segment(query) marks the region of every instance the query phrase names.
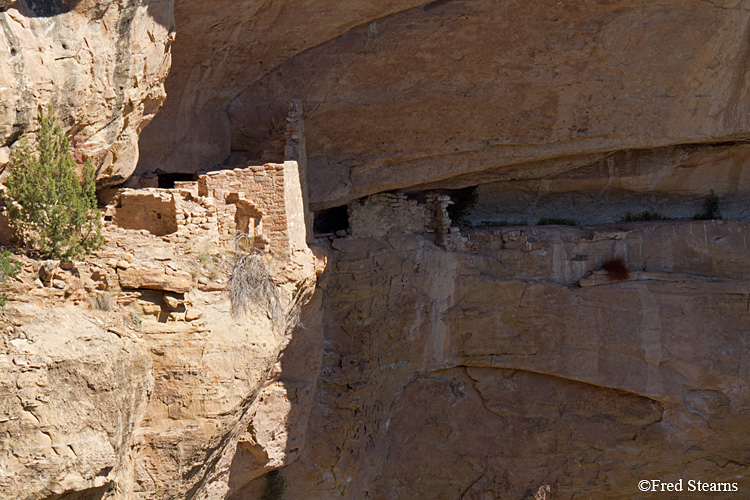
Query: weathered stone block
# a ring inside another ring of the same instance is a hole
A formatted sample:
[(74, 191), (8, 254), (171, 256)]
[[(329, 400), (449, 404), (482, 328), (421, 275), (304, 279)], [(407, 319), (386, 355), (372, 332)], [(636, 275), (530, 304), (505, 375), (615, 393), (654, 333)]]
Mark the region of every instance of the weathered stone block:
[(184, 293), (188, 291), (192, 288), (192, 277), (189, 273), (182, 271), (172, 271), (169, 274), (165, 268), (153, 268), (131, 267), (127, 269), (118, 269), (118, 275), (121, 288), (148, 289), (170, 291), (180, 293)]

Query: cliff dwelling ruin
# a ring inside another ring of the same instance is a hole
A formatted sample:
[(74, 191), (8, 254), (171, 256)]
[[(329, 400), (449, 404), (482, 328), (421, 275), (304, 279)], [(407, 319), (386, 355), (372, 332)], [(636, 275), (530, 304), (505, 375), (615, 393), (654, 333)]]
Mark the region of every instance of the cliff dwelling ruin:
[[(523, 500), (668, 498), (745, 500), (750, 497), (750, 247), (750, 14), (746, 0), (644, 0), (499, 2), (491, 0), (300, 0), (0, 1), (0, 168), (9, 163), (22, 137), (35, 138), (38, 110), (54, 106), (77, 166), (92, 163), (103, 216), (103, 245), (80, 261), (60, 263), (19, 246), (7, 221), (0, 217), (0, 240), (21, 268), (0, 290), (9, 300), (0, 311), (0, 498), (32, 500)], [(701, 479), (715, 491), (651, 491), (654, 479), (675, 487)], [(261, 295), (239, 314), (234, 298)], [(231, 244), (244, 233), (246, 247)]]
[[(177, 180), (185, 178), (185, 174), (164, 174), (159, 176), (159, 183), (172, 183), (173, 188), (123, 188), (110, 193), (111, 201), (104, 217), (125, 229), (146, 230), (157, 237), (175, 233), (186, 238), (209, 239), (227, 247), (238, 233), (247, 236), (256, 250), (268, 252), (281, 259), (289, 259), (295, 251), (305, 248), (312, 229), (306, 227), (307, 210), (301, 189), (304, 182), (304, 161), (297, 157), (281, 163), (223, 169), (198, 175), (195, 181)], [(292, 157), (300, 147), (304, 150), (304, 136), (300, 135), (301, 104), (292, 100), (288, 117), (288, 143), (286, 150)]]

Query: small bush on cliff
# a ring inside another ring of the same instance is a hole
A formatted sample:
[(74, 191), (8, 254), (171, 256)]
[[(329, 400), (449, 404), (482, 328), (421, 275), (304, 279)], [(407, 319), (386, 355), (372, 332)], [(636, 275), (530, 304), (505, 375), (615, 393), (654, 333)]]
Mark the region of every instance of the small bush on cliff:
[(74, 170), (75, 164), (70, 151), (70, 144), (50, 108), (47, 114), (40, 113), (40, 126), (34, 147), (30, 143), (28, 137), (24, 136), (12, 155), (9, 164), (10, 173), (6, 182), (7, 191), (3, 197), (11, 223), (28, 246), (36, 250), (44, 257), (69, 261), (94, 250), (102, 245), (101, 228), (101, 215), (97, 208), (93, 167), (87, 162), (79, 179)]
[(254, 253), (242, 253), (237, 256), (229, 281), (232, 310), (235, 315), (240, 315), (253, 305), (258, 306), (268, 313), (269, 318), (273, 319), (283, 314), (283, 309), (279, 292), (272, 276), (270, 266), (267, 260), (262, 254)]
[(538, 221), (537, 225), (563, 225), (574, 226), (578, 223), (573, 219), (551, 218), (543, 218)]
[(117, 305), (117, 299), (115, 294), (111, 292), (103, 292), (105, 293), (100, 293), (94, 296), (89, 299), (89, 303), (91, 308), (96, 310), (105, 311), (111, 311), (115, 309)]
[(453, 191), (450, 196), (454, 203), (446, 208), (452, 223), (462, 229), (467, 228), (471, 226), (469, 216), (477, 204), (479, 199), (476, 186), (473, 186)]
[(649, 211), (644, 211), (639, 214), (633, 214), (629, 212), (626, 213), (625, 222), (655, 221), (669, 220), (668, 218), (661, 215), (657, 213), (653, 213)]
[[(5, 284), (8, 279), (16, 277), (20, 271), (22, 266), (21, 262), (14, 260), (9, 251), (0, 252), (0, 285)], [(0, 307), (5, 305), (9, 297), (7, 293), (0, 293)]]
[(722, 215), (719, 206), (719, 199), (712, 190), (711, 193), (704, 201), (704, 213), (695, 215), (693, 220), (709, 220), (722, 219)]

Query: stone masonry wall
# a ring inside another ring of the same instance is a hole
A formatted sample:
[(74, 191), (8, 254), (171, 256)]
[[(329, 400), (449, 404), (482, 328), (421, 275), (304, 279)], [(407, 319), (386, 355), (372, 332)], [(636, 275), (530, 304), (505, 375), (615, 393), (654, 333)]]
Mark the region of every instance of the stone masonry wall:
[(382, 237), (389, 234), (412, 233), (419, 234), (426, 233), (434, 233), (433, 213), (427, 205), (418, 203), (415, 199), (408, 199), (406, 195), (398, 193), (381, 193), (353, 202), (348, 206), (350, 229), (352, 235), (376, 237)]
[(467, 240), (460, 233), (459, 228), (453, 225), (447, 209), (453, 203), (448, 195), (432, 193), (427, 195), (424, 204), (415, 199), (410, 199), (403, 193), (381, 193), (350, 203), (348, 209), (351, 234), (357, 236), (382, 237), (388, 235), (409, 233), (435, 236), (433, 242), (449, 251), (458, 251), (464, 248)]
[[(199, 177), (198, 182), (179, 182), (174, 189), (162, 189), (152, 188), (122, 191), (115, 199), (115, 204), (107, 209), (107, 214), (121, 227), (131, 229), (145, 229), (156, 235), (175, 234), (175, 238), (208, 236), (221, 245), (229, 244), (234, 235), (240, 231), (252, 237), (255, 246), (281, 257), (291, 255), (293, 248), (304, 248), (306, 239), (305, 210), (300, 193), (300, 184), (296, 161), (282, 164), (272, 164), (212, 172)], [(289, 218), (287, 204), (293, 205), (294, 214)]]
[(175, 194), (167, 190), (150, 189), (122, 193), (114, 218), (118, 226), (127, 229), (146, 229), (154, 235), (163, 236), (177, 231), (177, 213), (175, 204), (176, 200)]
[[(284, 155), (285, 161), (292, 161), (297, 162), (298, 168), (291, 172), (285, 173), (285, 177), (290, 180), (294, 179), (290, 175), (298, 177), (302, 195), (301, 201), (304, 207), (309, 207), (309, 196), (307, 182), (307, 159), (305, 135), (305, 128), (303, 116), (303, 109), (301, 101), (297, 100), (290, 100), (287, 118), (286, 141)], [(314, 238), (313, 231), (313, 213), (309, 210), (305, 210), (304, 215), (304, 222), (306, 227), (305, 234), (305, 238), (307, 242), (312, 242)], [(298, 213), (288, 209), (287, 213)], [(288, 186), (293, 183), (289, 182)]]
[[(312, 240), (312, 213), (307, 209), (306, 156), (302, 103), (293, 99), (289, 104), (284, 162), (215, 171), (200, 175), (197, 182), (175, 182), (175, 189), (159, 189), (151, 187), (121, 191), (114, 199), (115, 205), (108, 208), (107, 213), (120, 227), (132, 229), (145, 229), (156, 235), (175, 234), (174, 238), (209, 236), (221, 245), (228, 245), (236, 233), (241, 232), (252, 238), (253, 246), (286, 260), (295, 252), (305, 251)], [(142, 186), (149, 180), (142, 178), (135, 184)]]
[[(287, 223), (285, 192), (284, 165), (270, 164), (262, 166), (254, 166), (247, 168), (212, 172), (200, 177), (198, 181), (198, 197), (214, 198), (216, 205), (219, 240), (224, 243), (228, 242), (236, 231), (241, 231), (268, 244), (271, 252), (279, 254), (288, 254), (290, 250)], [(242, 219), (253, 219), (251, 228), (247, 224), (251, 221)]]

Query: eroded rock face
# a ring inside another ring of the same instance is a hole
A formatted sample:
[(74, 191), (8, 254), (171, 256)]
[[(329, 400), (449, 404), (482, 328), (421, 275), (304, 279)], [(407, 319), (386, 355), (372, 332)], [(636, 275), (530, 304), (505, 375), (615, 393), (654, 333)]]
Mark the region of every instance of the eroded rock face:
[(313, 208), (331, 207), (374, 192), (435, 182), (446, 186), (469, 185), (491, 170), (500, 178), (508, 165), (519, 165), (516, 178), (537, 178), (546, 174), (540, 161), (554, 159), (559, 163), (589, 155), (594, 162), (599, 154), (626, 149), (645, 149), (677, 144), (698, 144), (740, 139), (748, 131), (747, 104), (746, 30), (748, 21), (741, 1), (706, 2), (683, 0), (664, 5), (646, 1), (578, 2), (574, 5), (549, 0), (533, 2), (456, 1), (434, 2), (359, 26), (323, 44), (296, 55), (239, 94), (227, 109), (232, 126), (231, 149), (255, 156), (274, 149), (274, 121), (282, 117), (283, 105), (290, 97), (302, 99), (306, 108)]
[(151, 358), (141, 342), (112, 333), (101, 321), (74, 308), (46, 310), (24, 303), (19, 308), (25, 324), (8, 335), (7, 326), (0, 342), (0, 366), (4, 375), (0, 380), (0, 457), (0, 495), (4, 498), (45, 498), (70, 492), (91, 490), (102, 498), (106, 492), (126, 494), (133, 479), (127, 461), (137, 428), (146, 409), (146, 404), (154, 383)]
[(38, 112), (52, 104), (74, 146), (77, 160), (91, 159), (98, 171), (97, 180), (100, 185), (116, 184), (128, 178), (134, 170), (138, 159), (138, 137), (142, 129), (153, 117), (165, 99), (163, 84), (169, 70), (171, 58), (169, 49), (173, 35), (173, 6), (171, 0), (144, 2), (137, 0), (38, 2), (22, 1), (7, 3), (0, 15), (0, 67), (5, 68), (0, 77), (0, 164), (7, 163), (10, 149), (22, 133), (35, 130)]
[(154, 359), (154, 390), (133, 448), (134, 465), (133, 498), (146, 500), (154, 498), (174, 499), (191, 498), (221, 498), (221, 496), (199, 496), (214, 480), (215, 469), (225, 454), (233, 456), (239, 434), (247, 427), (247, 410), (264, 383), (275, 360), (282, 340), (266, 318), (246, 317), (234, 321), (229, 314), (228, 300), (218, 299), (222, 292), (212, 292), (205, 298), (212, 302), (201, 310), (207, 327), (197, 332), (181, 332), (177, 329), (148, 335), (143, 339)]
[[(189, 0), (176, 2), (175, 11), (178, 34), (173, 48), (174, 62), (166, 86), (169, 97), (163, 109), (141, 137), (142, 156), (138, 171), (143, 174), (151, 173), (158, 169), (165, 172), (192, 172), (202, 169), (211, 169), (226, 160), (232, 152), (233, 118), (227, 112), (231, 102), (249, 86), (292, 57), (328, 41), (360, 24), (421, 4), (422, 0), (349, 1), (343, 9), (340, 3), (332, 0), (274, 0), (270, 1), (248, 0), (241, 1), (225, 0), (210, 3)], [(267, 103), (270, 107), (264, 115), (270, 120), (262, 126), (283, 131), (288, 98), (280, 109), (276, 108), (277, 101)], [(283, 141), (272, 150), (255, 155), (253, 159), (276, 161), (283, 156)]]
[[(415, 232), (412, 220), (368, 237), (335, 239), (330, 255), (333, 268), (316, 298), (325, 308), (322, 329), (313, 317), (278, 359), (286, 340), (261, 316), (242, 323), (231, 317), (226, 297), (208, 280), (196, 292), (188, 272), (118, 260), (102, 267), (102, 284), (172, 291), (161, 299), (167, 308), (184, 309), (185, 291), (200, 305), (178, 313), (189, 325), (148, 320), (130, 341), (86, 321), (95, 347), (101, 338), (119, 337), (99, 350), (96, 358), (137, 367), (130, 374), (104, 363), (95, 374), (85, 362), (92, 341), (72, 334), (74, 346), (43, 353), (48, 326), (35, 342), (13, 337), (0, 360), (8, 370), (8, 420), (0, 423), (12, 435), (2, 463), (15, 480), (0, 484), (10, 497), (41, 498), (75, 490), (103, 498), (261, 498), (264, 472), (281, 466), (292, 498), (524, 498), (540, 492), (597, 498), (634, 498), (638, 479), (657, 472), (722, 481), (747, 476), (749, 388), (747, 384), (747, 222), (689, 222), (574, 229), (505, 229), (472, 233), (463, 251), (446, 252)], [(747, 218), (747, 15), (740, 0), (652, 2), (493, 2), (489, 0), (349, 2), (344, 12), (330, 1), (201, 2), (178, 2), (174, 70), (167, 82), (168, 106), (144, 132), (139, 173), (190, 172), (245, 158), (280, 159), (289, 99), (300, 98), (307, 110), (307, 144), (312, 200), (317, 208), (331, 207), (381, 190), (480, 186), (484, 218), (514, 192), (535, 201), (539, 194), (615, 193), (629, 209), (632, 195), (653, 191), (690, 198), (692, 211), (713, 186), (718, 194), (735, 198), (730, 215)], [(83, 2), (2, 2), (0, 67), (11, 68), (1, 80), (3, 154), (31, 124), (39, 106), (55, 102), (82, 157), (94, 159), (102, 186), (128, 178), (138, 160), (137, 135), (162, 102), (171, 38), (171, 3)], [(67, 431), (57, 428), (51, 408), (70, 401), (97, 405), (101, 413), (72, 409)], [(611, 258), (622, 259), (632, 272), (614, 279), (598, 270)], [(46, 401), (44, 372), (63, 373), (54, 389), (70, 399)], [(137, 251), (162, 263), (171, 251), (146, 242)], [(316, 389), (322, 334), (326, 334), (321, 381)], [(81, 457), (69, 442), (92, 441)]]
[(475, 225), (506, 222), (535, 224), (539, 219), (553, 217), (572, 219), (587, 224), (618, 222), (626, 219), (628, 213), (634, 216), (647, 212), (658, 216), (676, 219), (690, 219), (706, 212), (706, 200), (715, 199), (716, 209), (727, 219), (750, 220), (750, 205), (747, 201), (750, 196), (750, 146), (731, 144), (712, 146), (668, 147), (656, 149), (624, 151), (609, 155), (597, 161), (546, 162), (538, 165), (539, 172), (545, 174), (533, 179), (515, 177), (524, 167), (507, 168), (500, 176), (503, 180), (481, 184), (476, 189), (476, 204), (466, 216)]
[[(627, 224), (581, 228), (550, 227), (479, 230), (470, 233), (466, 252), (445, 252), (416, 234), (393, 234), (380, 241), (366, 237), (337, 239), (330, 256), (324, 308), (325, 356), (306, 447), (299, 460), (282, 470), (289, 497), (302, 498), (527, 498), (548, 485), (554, 497), (634, 498), (639, 479), (655, 475), (747, 484), (746, 448), (750, 442), (745, 416), (750, 400), (745, 354), (747, 343), (748, 222), (710, 221)], [(628, 270), (627, 276), (590, 275), (612, 259), (622, 259)], [(243, 491), (250, 498), (260, 498), (261, 481)]]
[(243, 406), (244, 413), (228, 435), (227, 444), (217, 456), (216, 462), (207, 469), (207, 477), (194, 497), (204, 500), (215, 500), (226, 499), (247, 487), (248, 483), (272, 470), (291, 464), (300, 456), (306, 445), (307, 427), (321, 364), (322, 349), (322, 331), (320, 327), (322, 291), (316, 291), (302, 310), (301, 326), (282, 342), (283, 349), (271, 370), (265, 374), (261, 389), (253, 393), (253, 399), (248, 399), (249, 406)]
[[(203, 286), (203, 270), (190, 267), (200, 254), (205, 262), (208, 250), (191, 251), (197, 242), (174, 243), (129, 229), (116, 231), (105, 230), (106, 247), (72, 270), (60, 270), (52, 260), (48, 286), (36, 285), (29, 265), (10, 292), (15, 301), (3, 310), (0, 334), (0, 436), (0, 497), (33, 500), (64, 498), (107, 500), (197, 499), (220, 500), (271, 468), (290, 463), (302, 449), (322, 352), (319, 324), (320, 297), (307, 304), (307, 294), (301, 298), (303, 328), (285, 332), (263, 312), (251, 306), (243, 315), (232, 315), (225, 286)], [(298, 254), (293, 271), (311, 287), (313, 265)], [(303, 348), (279, 355), (290, 340)], [(190, 274), (173, 269), (190, 269), (199, 277), (196, 287)], [(284, 288), (294, 288), (296, 282), (284, 282)]]

